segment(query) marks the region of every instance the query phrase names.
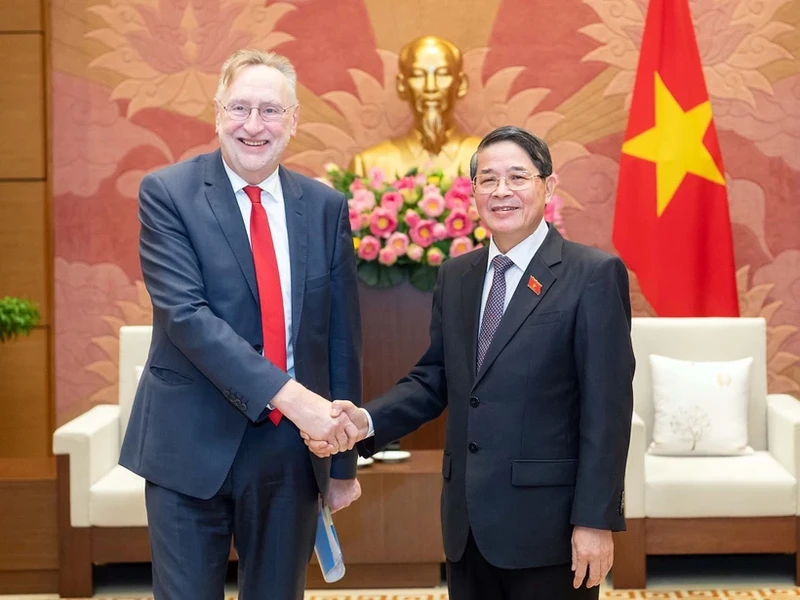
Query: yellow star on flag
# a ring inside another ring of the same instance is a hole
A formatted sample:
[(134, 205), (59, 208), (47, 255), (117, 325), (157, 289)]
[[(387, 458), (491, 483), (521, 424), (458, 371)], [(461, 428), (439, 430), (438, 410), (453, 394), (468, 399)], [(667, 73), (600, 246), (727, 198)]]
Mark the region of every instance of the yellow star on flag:
[(657, 187), (657, 214), (659, 218), (670, 202), (688, 172), (724, 186), (725, 180), (708, 150), (702, 142), (712, 118), (711, 103), (707, 100), (688, 111), (684, 111), (665, 84), (657, 71), (655, 77), (655, 126), (625, 142), (622, 147), (622, 153), (656, 163)]

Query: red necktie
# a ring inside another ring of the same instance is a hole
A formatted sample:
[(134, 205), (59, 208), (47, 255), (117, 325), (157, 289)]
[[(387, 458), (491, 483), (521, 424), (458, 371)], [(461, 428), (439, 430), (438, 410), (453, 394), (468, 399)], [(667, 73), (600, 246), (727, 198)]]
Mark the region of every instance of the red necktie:
[[(280, 369), (286, 371), (286, 347), (284, 307), (277, 260), (266, 212), (261, 202), (261, 188), (249, 185), (243, 188), (252, 204), (250, 223), (251, 241), (260, 303), (264, 356)], [(273, 424), (278, 425), (282, 415), (278, 410), (272, 410), (268, 415)]]

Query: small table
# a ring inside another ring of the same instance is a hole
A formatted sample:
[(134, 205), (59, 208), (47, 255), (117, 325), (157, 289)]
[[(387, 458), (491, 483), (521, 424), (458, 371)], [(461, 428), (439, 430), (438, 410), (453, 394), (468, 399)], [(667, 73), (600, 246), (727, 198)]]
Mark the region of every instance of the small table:
[(442, 542), (440, 512), (442, 450), (413, 450), (408, 460), (398, 463), (383, 463), (376, 461), (370, 466), (359, 468), (358, 477), (362, 490), (362, 496), (356, 503), (334, 515), (334, 521), (343, 551), (346, 568), (345, 578), (334, 584), (325, 584), (315, 558), (309, 567), (306, 585), (307, 589), (333, 587), (343, 588), (432, 587), (441, 584), (441, 566), (445, 559)]
[(57, 590), (58, 576), (58, 553), (56, 487), (55, 462), (53, 458), (0, 458), (0, 551), (0, 594), (21, 593), (49, 593)]

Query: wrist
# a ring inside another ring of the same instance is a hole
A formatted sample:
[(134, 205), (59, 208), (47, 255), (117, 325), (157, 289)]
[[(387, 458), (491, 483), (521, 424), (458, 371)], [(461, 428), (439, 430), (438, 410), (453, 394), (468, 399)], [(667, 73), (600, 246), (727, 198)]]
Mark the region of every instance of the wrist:
[(283, 414), (288, 417), (293, 414), (300, 400), (301, 394), (306, 389), (291, 378), (273, 397), (269, 402), (272, 406)]

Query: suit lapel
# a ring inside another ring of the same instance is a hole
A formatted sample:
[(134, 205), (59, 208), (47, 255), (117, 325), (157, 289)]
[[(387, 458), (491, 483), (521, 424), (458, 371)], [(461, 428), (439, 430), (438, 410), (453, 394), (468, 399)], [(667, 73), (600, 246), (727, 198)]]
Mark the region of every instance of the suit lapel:
[(216, 151), (208, 157), (206, 166), (205, 187), (206, 198), (240, 267), (254, 299), (258, 302), (258, 295), (252, 251), (239, 207), (228, 177), (223, 165), (220, 151)]
[(467, 355), (467, 362), (469, 366), (470, 381), (474, 381), (476, 374), (476, 365), (478, 328), (482, 295), (482, 290), (485, 278), (488, 260), (488, 247), (475, 252), (476, 258), (472, 261), (471, 266), (462, 279), (461, 310), (464, 320), (464, 333), (467, 338), (464, 344)]
[[(480, 370), (475, 380), (475, 386), (491, 366), (494, 361), (522, 324), (535, 309), (555, 282), (557, 278), (550, 267), (560, 262), (563, 240), (555, 228), (551, 226), (543, 243), (530, 262), (521, 279), (502, 318), (488, 349)], [(541, 289), (538, 295), (527, 286), (531, 276), (541, 284)]]
[(280, 166), (279, 173), (284, 198), (289, 244), (291, 268), (292, 296), (292, 330), (294, 344), (298, 339), (300, 320), (302, 311), (306, 276), (309, 228), (308, 227), (307, 202), (302, 197), (303, 193), (301, 188), (292, 173)]

